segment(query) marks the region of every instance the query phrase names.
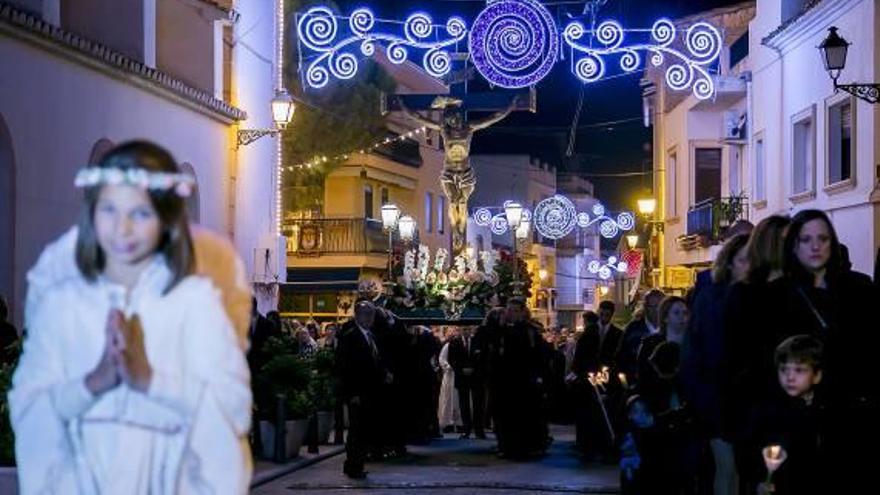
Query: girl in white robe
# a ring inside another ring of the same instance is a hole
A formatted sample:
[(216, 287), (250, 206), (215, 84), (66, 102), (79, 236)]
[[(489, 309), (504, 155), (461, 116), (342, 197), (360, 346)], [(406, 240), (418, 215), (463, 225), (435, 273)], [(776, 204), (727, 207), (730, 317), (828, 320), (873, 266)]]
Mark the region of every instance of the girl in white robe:
[(132, 141), (110, 150), (99, 167), (90, 167), (77, 176), (78, 186), (86, 188), (86, 209), (80, 221), (76, 255), (81, 274), (47, 289), (28, 316), (25, 345), (9, 396), (10, 415), (15, 433), (19, 483), (21, 494), (246, 494), (251, 477), (251, 460), (245, 437), (250, 426), (251, 398), (248, 369), (235, 332), (221, 302), (221, 296), (208, 279), (193, 275), (194, 261), (183, 201), (191, 190), (192, 179), (182, 175), (168, 152), (150, 143)]

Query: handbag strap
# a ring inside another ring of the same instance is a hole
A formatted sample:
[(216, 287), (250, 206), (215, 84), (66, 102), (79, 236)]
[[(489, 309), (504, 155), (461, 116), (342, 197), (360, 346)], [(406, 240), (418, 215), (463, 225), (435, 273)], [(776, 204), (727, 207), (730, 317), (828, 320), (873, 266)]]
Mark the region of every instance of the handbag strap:
[(823, 331), (827, 332), (829, 328), (828, 324), (815, 307), (812, 302), (807, 295), (803, 290), (801, 286), (797, 286), (796, 288), (798, 292), (807, 304), (813, 314), (818, 321)]

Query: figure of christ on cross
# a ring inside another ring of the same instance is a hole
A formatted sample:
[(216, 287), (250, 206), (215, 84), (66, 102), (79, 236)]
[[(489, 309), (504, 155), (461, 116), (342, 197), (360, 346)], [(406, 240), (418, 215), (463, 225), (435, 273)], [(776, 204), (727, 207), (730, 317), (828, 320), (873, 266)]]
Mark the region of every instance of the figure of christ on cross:
[[(453, 255), (458, 255), (466, 249), (466, 229), (468, 214), (468, 201), (476, 185), (476, 177), (469, 161), (471, 139), (475, 131), (488, 127), (501, 120), (514, 110), (534, 110), (534, 90), (523, 92), (495, 92), (484, 95), (468, 95), (461, 97), (451, 95), (389, 95), (385, 108), (404, 112), (409, 118), (430, 129), (440, 131), (445, 151), (443, 171), (440, 178), (443, 189), (449, 203), (449, 215), (453, 245)], [(497, 110), (487, 117), (477, 120), (468, 120), (467, 111), (489, 111)], [(439, 120), (433, 120), (421, 114), (421, 110), (443, 110)], [(425, 105), (428, 96), (432, 98), (429, 106)]]

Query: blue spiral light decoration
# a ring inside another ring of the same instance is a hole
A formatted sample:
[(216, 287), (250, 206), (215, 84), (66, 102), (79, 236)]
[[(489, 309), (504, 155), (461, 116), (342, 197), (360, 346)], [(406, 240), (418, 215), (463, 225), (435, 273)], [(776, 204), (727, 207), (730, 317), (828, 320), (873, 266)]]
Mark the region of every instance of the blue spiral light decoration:
[[(303, 72), (304, 84), (315, 89), (325, 87), (332, 78), (345, 80), (356, 76), (359, 66), (358, 56), (374, 56), (377, 43), (385, 44), (388, 60), (395, 64), (402, 64), (407, 60), (411, 49), (423, 52), (422, 65), (429, 74), (438, 78), (447, 75), (451, 69), (451, 56), (447, 50), (467, 38), (467, 26), (460, 17), (450, 17), (444, 25), (435, 25), (427, 13), (417, 12), (409, 16), (403, 24), (402, 35), (379, 29), (390, 24), (396, 27), (401, 24), (395, 22), (377, 20), (372, 11), (366, 8), (357, 8), (348, 17), (338, 16), (328, 7), (321, 6), (312, 8), (297, 16), (298, 41), (303, 49), (305, 68)], [(447, 36), (440, 36), (444, 30)]]
[[(628, 231), (635, 227), (635, 216), (630, 212), (620, 212), (616, 218), (612, 218), (601, 203), (597, 202), (591, 206), (592, 217), (589, 212), (578, 212), (574, 203), (567, 197), (558, 194), (540, 201), (533, 212), (524, 207), (521, 218), (525, 221), (531, 221), (535, 228), (542, 237), (549, 239), (557, 240), (567, 235), (576, 227), (586, 229), (598, 224), (598, 233), (606, 238), (614, 238), (622, 231)], [(509, 231), (504, 210), (508, 200), (502, 207), (478, 207), (473, 212), (472, 217), (476, 225), (490, 228), (495, 235), (504, 235)], [(493, 210), (500, 212), (493, 214)]]
[(535, 0), (498, 0), (489, 4), (478, 16), (471, 29), (469, 44), (473, 63), (482, 76), (491, 83), (499, 87), (516, 89), (531, 86), (543, 79), (556, 63), (559, 47), (557, 27), (552, 16), (542, 4)]
[(596, 259), (589, 261), (586, 265), (587, 271), (592, 274), (597, 275), (603, 280), (607, 280), (611, 278), (614, 272), (625, 273), (628, 267), (627, 262), (619, 261), (613, 256), (604, 261), (605, 262)]
[(702, 100), (712, 98), (716, 89), (707, 68), (718, 59), (722, 46), (722, 39), (718, 30), (706, 22), (698, 22), (688, 28), (684, 37), (685, 52), (673, 47), (678, 33), (675, 25), (667, 19), (660, 19), (654, 23), (650, 31), (650, 42), (627, 45), (624, 38), (627, 32), (615, 21), (603, 21), (595, 31), (589, 31), (578, 21), (570, 22), (563, 31), (563, 39), (572, 51), (572, 71), (583, 83), (590, 83), (602, 79), (606, 71), (606, 57), (619, 57), (619, 65), (625, 74), (637, 71), (642, 65), (641, 51), (645, 53), (652, 66), (658, 67), (670, 61), (665, 73), (666, 84), (673, 90), (691, 89), (695, 97)]
[[(374, 56), (377, 42), (385, 45), (388, 59), (395, 64), (406, 63), (412, 51), (420, 54), (422, 66), (429, 75), (439, 78), (448, 75), (452, 68), (450, 49), (459, 50), (458, 44), (467, 40), (472, 62), (481, 75), (494, 86), (515, 89), (535, 85), (547, 75), (559, 59), (559, 30), (553, 16), (539, 0), (490, 0), (477, 17), (470, 31), (461, 17), (450, 17), (445, 24), (436, 24), (427, 12), (415, 12), (402, 21), (377, 19), (371, 10), (359, 7), (347, 17), (337, 15), (327, 6), (314, 7), (297, 15), (298, 42), (303, 53), (303, 81), (310, 87), (319, 88), (328, 84), (331, 78), (348, 79), (358, 73), (358, 56)], [(698, 22), (681, 31), (669, 19), (659, 19), (647, 30), (627, 30), (614, 20), (604, 21), (590, 31), (580, 22), (574, 20), (565, 26), (560, 37), (572, 52), (571, 70), (584, 84), (600, 81), (615, 64), (625, 73), (634, 73), (641, 69), (643, 60), (655, 67), (666, 65), (664, 77), (666, 84), (673, 90), (690, 89), (698, 99), (710, 99), (716, 90), (708, 68), (718, 60), (723, 41), (718, 30), (707, 22)], [(645, 33), (643, 42), (628, 44), (627, 35), (632, 32)], [(608, 62), (609, 57), (616, 57), (616, 63)]]

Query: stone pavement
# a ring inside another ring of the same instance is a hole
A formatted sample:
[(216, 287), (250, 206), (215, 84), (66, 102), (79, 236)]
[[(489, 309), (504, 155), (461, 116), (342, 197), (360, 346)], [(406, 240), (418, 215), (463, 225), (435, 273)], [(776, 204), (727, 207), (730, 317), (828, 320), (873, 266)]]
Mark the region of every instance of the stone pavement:
[(350, 480), (342, 474), (343, 455), (336, 455), (261, 485), (252, 490), (253, 495), (284, 494), (347, 495), (361, 493), (373, 495), (394, 494), (474, 495), (479, 494), (502, 495), (532, 495), (542, 493), (579, 493), (612, 494), (619, 492), (617, 467), (613, 465), (583, 464), (573, 451), (573, 427), (554, 427), (552, 433), (556, 440), (546, 457), (529, 462), (516, 462), (496, 458), (493, 449), (495, 442), (491, 440), (459, 440), (456, 436), (448, 435), (442, 440), (435, 440), (431, 445), (410, 447), (410, 455), (405, 459), (367, 464), (368, 479), (363, 481)]

